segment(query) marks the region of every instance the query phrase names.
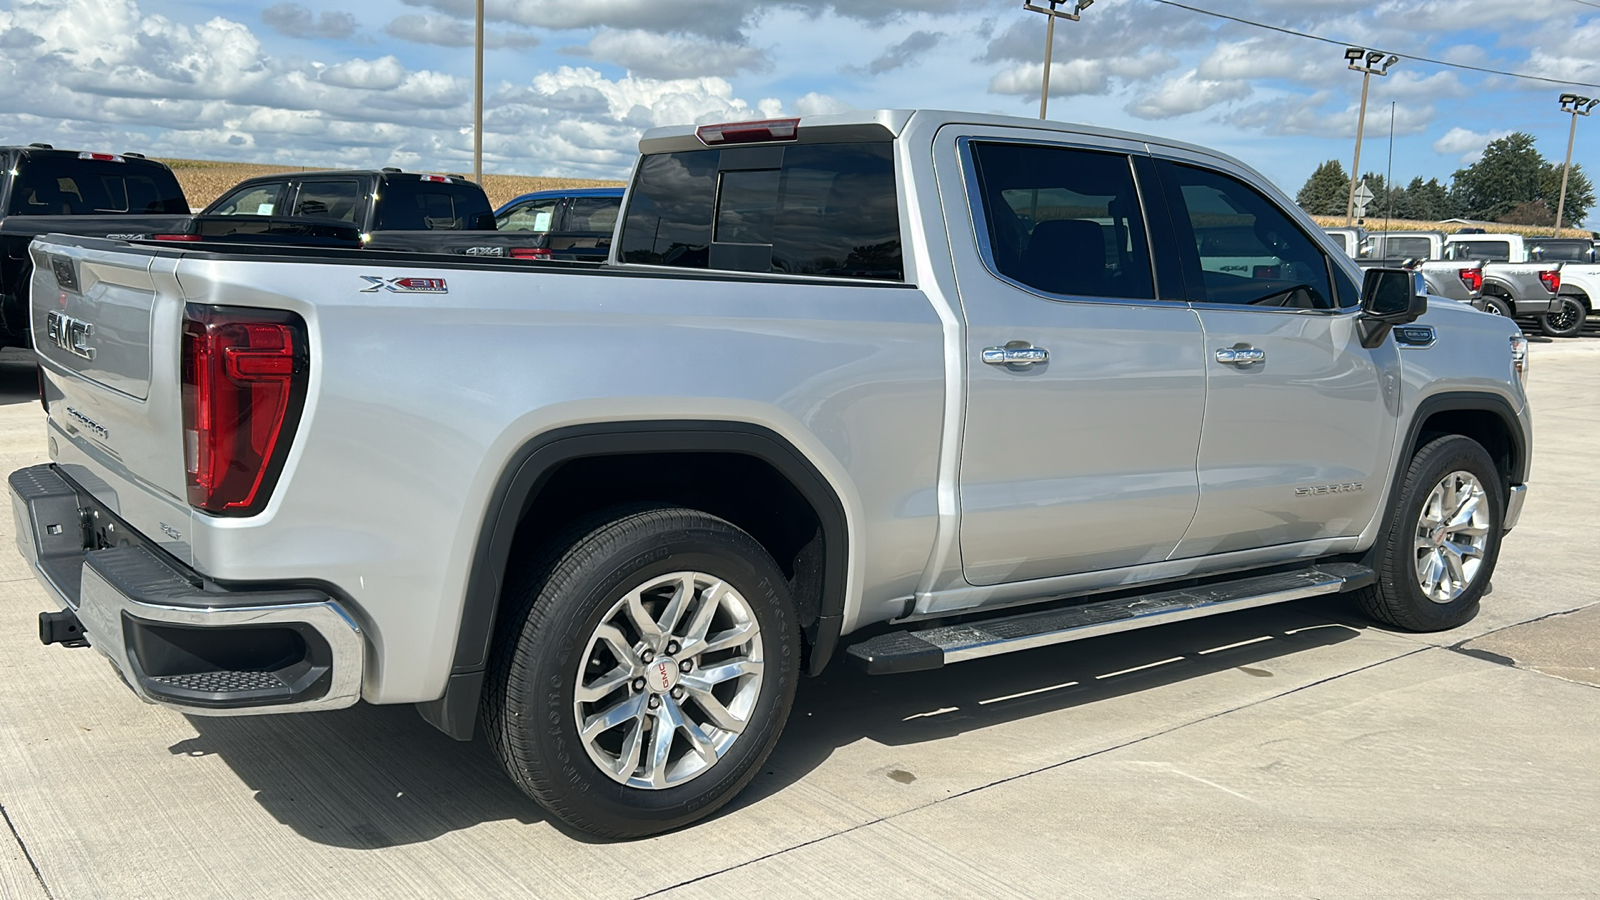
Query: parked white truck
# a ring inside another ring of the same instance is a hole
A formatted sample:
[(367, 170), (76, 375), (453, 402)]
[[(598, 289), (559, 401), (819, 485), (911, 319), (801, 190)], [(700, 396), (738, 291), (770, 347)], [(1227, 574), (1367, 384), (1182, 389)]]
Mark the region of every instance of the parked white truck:
[(60, 609), (41, 615), (41, 640), (92, 645), (142, 698), (200, 716), (290, 712), (368, 703), (415, 704), (429, 723), (462, 740), (481, 727), (510, 777), (555, 818), (598, 835), (627, 838), (681, 826), (715, 812), (751, 780), (783, 729), (799, 679), (840, 655), (871, 673), (906, 673), (1071, 640), (1342, 591), (1378, 620), (1409, 631), (1453, 628), (1473, 616), (1525, 494), (1532, 436), (1524, 387), (1527, 343), (1511, 322), (1426, 297), (1414, 272), (1358, 269), (1270, 182), (1240, 162), (1198, 146), (1082, 126), (962, 113), (887, 111), (649, 131), (606, 266), (291, 247), (267, 249), (48, 236), (33, 242), (32, 319), (44, 385), (50, 462), (10, 475), (19, 547)]

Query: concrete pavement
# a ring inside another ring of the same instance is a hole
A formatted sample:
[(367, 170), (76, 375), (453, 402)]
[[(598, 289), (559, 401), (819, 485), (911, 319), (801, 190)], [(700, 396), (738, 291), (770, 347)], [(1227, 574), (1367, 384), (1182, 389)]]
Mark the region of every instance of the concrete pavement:
[[(409, 708), (358, 707), (334, 713), (239, 719), (191, 718), (138, 702), (96, 654), (38, 645), (33, 619), (47, 601), (10, 548), (10, 516), (0, 519), (0, 898), (647, 896), (1092, 896), (1594, 896), (1600, 887), (1600, 678), (1600, 566), (1590, 549), (1600, 513), (1591, 484), (1600, 407), (1600, 340), (1535, 345), (1531, 385), (1536, 411), (1536, 460), (1523, 524), (1506, 539), (1493, 593), (1474, 622), (1446, 635), (1402, 635), (1374, 628), (1339, 598), (1311, 600), (903, 676), (872, 679), (840, 666), (802, 685), (793, 717), (769, 765), (729, 811), (683, 832), (630, 843), (600, 843), (556, 828), (504, 778), (480, 741), (461, 745), (433, 731)], [(28, 365), (0, 361), (0, 466), (6, 471), (44, 459), (41, 420)]]

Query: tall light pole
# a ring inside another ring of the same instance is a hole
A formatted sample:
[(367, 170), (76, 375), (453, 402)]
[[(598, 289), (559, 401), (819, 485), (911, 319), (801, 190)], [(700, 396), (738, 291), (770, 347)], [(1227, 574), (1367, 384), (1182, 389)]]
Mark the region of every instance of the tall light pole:
[(1560, 191), (1554, 236), (1560, 237), (1564, 216), (1564, 206), (1575, 136), (1577, 118), (1579, 115), (1588, 116), (1595, 107), (1600, 104), (1600, 100), (1568, 93), (1561, 95), (1559, 99), (1562, 111), (1572, 116), (1572, 123), (1569, 132), (1569, 140)]
[(1364, 134), (1364, 121), (1371, 75), (1386, 76), (1389, 68), (1399, 60), (1399, 56), (1389, 55), (1385, 60), (1385, 54), (1380, 51), (1351, 47), (1345, 51), (1349, 69), (1364, 73), (1354, 159), (1347, 206), (1347, 226), (1354, 226), (1355, 195), (1360, 176), (1360, 159), (1362, 142)]
[(1054, 26), (1057, 18), (1078, 21), (1082, 12), (1091, 6), (1095, 0), (1071, 0), (1073, 7), (1071, 13), (1058, 8), (1067, 4), (1070, 0), (1043, 0), (1044, 6), (1037, 0), (1024, 0), (1023, 9), (1045, 14), (1048, 20), (1044, 60), (1044, 65), (1039, 118), (1044, 121), (1047, 117), (1049, 82), (1052, 63)]
[(473, 164), (474, 182), (482, 184), (483, 112), (483, 65), (485, 0), (476, 0), (475, 45), (474, 86), (474, 153)]

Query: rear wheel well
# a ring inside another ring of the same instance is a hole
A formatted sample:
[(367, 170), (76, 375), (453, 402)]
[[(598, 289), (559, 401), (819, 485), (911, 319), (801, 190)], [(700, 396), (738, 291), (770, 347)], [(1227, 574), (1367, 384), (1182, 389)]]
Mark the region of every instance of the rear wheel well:
[(740, 527), (765, 548), (788, 580), (796, 603), (798, 622), (803, 628), (815, 623), (821, 607), (824, 528), (817, 512), (795, 486), (769, 462), (750, 455), (730, 452), (664, 452), (586, 457), (562, 462), (530, 501), (516, 531), (511, 554), (512, 563), (527, 556), (571, 522), (605, 508), (644, 503), (683, 507), (709, 513)]

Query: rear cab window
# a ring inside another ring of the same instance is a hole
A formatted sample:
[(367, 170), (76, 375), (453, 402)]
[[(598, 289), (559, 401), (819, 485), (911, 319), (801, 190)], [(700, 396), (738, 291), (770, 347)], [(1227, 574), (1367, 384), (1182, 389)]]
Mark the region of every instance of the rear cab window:
[(903, 281), (904, 273), (893, 143), (886, 141), (745, 146), (651, 154), (641, 159), (622, 229), (618, 259), (623, 262), (688, 268)]
[(1487, 262), (1507, 262), (1510, 258), (1510, 243), (1506, 241), (1467, 241), (1453, 241), (1449, 245), (1451, 259), (1481, 260)]
[(381, 187), (377, 201), (378, 215), (374, 230), (470, 230), (475, 228), (481, 216), (492, 215), (486, 195), (475, 185), (450, 181), (427, 180), (422, 176), (407, 176), (390, 176)]
[(183, 214), (190, 212), (175, 178), (169, 171), (153, 165), (53, 156), (26, 157), (13, 187), (10, 215)]

